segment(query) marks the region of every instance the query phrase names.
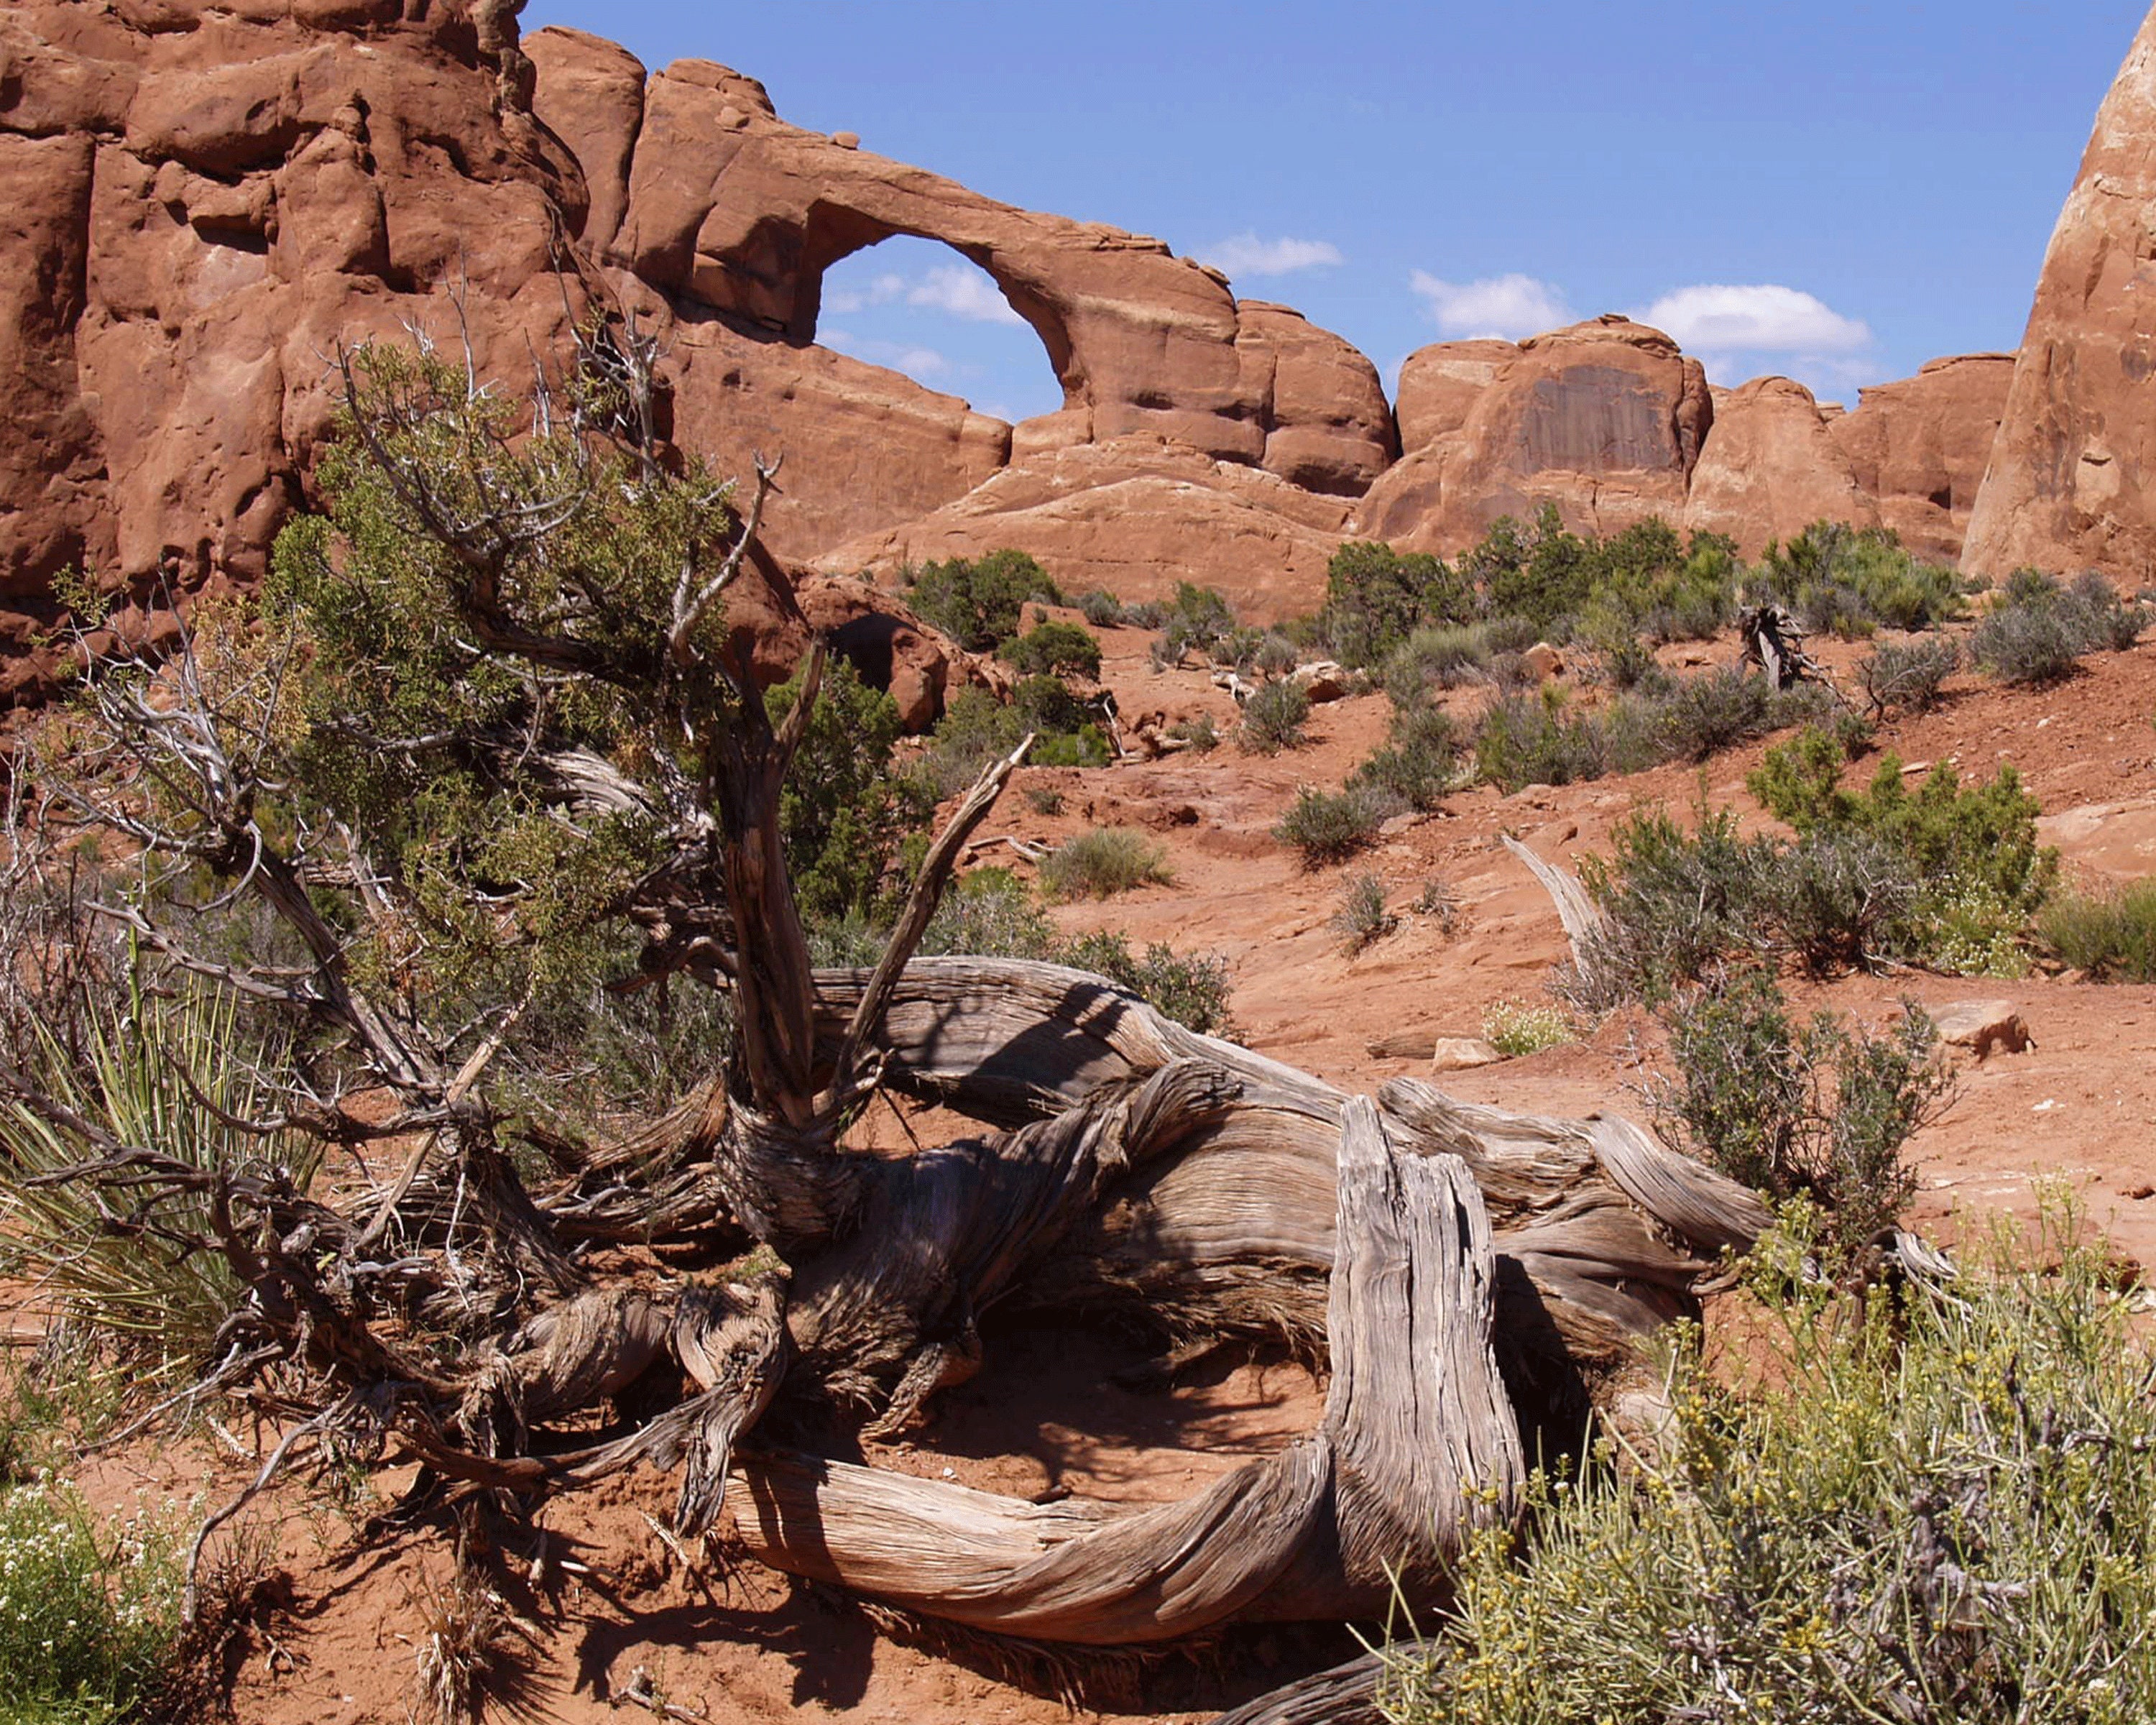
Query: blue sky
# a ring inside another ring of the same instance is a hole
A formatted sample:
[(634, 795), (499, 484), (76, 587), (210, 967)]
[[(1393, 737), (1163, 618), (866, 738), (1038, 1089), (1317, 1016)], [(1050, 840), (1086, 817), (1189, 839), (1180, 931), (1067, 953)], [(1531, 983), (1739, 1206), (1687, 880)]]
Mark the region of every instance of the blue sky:
[[(1720, 382), (1779, 371), (1837, 400), (1949, 353), (2013, 347), (2020, 339), (2042, 254), (2101, 100), (2145, 12), (2143, 0), (1638, 1), (1512, 0), (1507, 5), (1339, 0), (1326, 9), (1260, 0), (1101, 0), (1063, 8), (1007, 0), (780, 0), (722, 10), (684, 0), (529, 0), (523, 26), (567, 23), (620, 40), (654, 70), (676, 57), (713, 58), (762, 80), (783, 117), (814, 130), (858, 131), (865, 148), (933, 169), (1008, 202), (1147, 233), (1229, 270), (1240, 295), (1290, 303), (1368, 353), (1388, 380), (1414, 347), (1451, 336), (1521, 333), (1608, 310), (1650, 316), (1701, 355)], [(829, 271), (820, 338), (1011, 418), (1060, 405), (1044, 352), (969, 263), (932, 243), (891, 240)]]

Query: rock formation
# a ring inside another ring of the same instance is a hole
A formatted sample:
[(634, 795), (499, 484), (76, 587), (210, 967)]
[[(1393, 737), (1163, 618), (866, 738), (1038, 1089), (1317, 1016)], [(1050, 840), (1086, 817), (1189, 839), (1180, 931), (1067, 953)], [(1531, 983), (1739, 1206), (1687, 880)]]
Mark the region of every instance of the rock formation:
[(2152, 256), (2152, 212), (2156, 212), (2156, 10), (2144, 22), (2099, 113), (2077, 177), (2049, 244), (2001, 427), (1969, 529), (1963, 563), (1970, 572), (2000, 577), (2024, 563), (2063, 570), (2096, 567), (2138, 584), (2156, 560), (2156, 412), (2151, 412), (2150, 374), (2156, 367), (2156, 256)]
[(1231, 596), (1249, 621), (1267, 622), (1311, 608), (1324, 590), (1327, 564), (1344, 535), (1348, 501), (1308, 491), (1270, 473), (1209, 457), (1178, 442), (1127, 437), (1041, 454), (1014, 464), (972, 492), (921, 518), (847, 541), (818, 560), (829, 571), (878, 570), (1016, 546), (1032, 552), (1070, 589), (1101, 586), (1132, 602), (1169, 596), (1179, 580), (1214, 587)]
[[(1531, 519), (1544, 502), (1554, 502), (1573, 531), (1612, 532), (1652, 514), (1673, 521), (1682, 516), (1691, 473), (1714, 418), (1703, 369), (1661, 332), (1612, 314), (1523, 341), (1509, 353), (1461, 354), (1456, 343), (1403, 367), (1403, 397), (1414, 403), (1403, 438), (1410, 450), (1371, 490), (1355, 516), (1354, 531), (1406, 548), (1450, 552), (1479, 537), (1500, 515)], [(1491, 379), (1460, 414), (1471, 376), (1441, 370), (1484, 362), (1494, 364)]]
[(1895, 531), (1914, 552), (1951, 562), (1959, 555), (2007, 401), (2015, 366), (2014, 355), (1992, 353), (1938, 359), (1924, 365), (1916, 377), (1861, 390), (1857, 410), (1831, 423), (1830, 434), (1848, 460), (1856, 492), (1875, 502), (1879, 524)]
[[(38, 0), (0, 19), (0, 703), (49, 686), (54, 577), (80, 567), (119, 596), (116, 627), (141, 630), (172, 598), (217, 581), (258, 579), (333, 418), (336, 351), (370, 336), (467, 342), (490, 375), (520, 377), (596, 303), (660, 340), (666, 435), (730, 471), (759, 453), (787, 459), (764, 534), (780, 555), (801, 560), (932, 514), (1021, 459), (1137, 437), (1235, 467), (1222, 495), (1291, 494), (1294, 521), (1333, 521), (1393, 458), (1391, 411), (1367, 359), (1285, 307), (1237, 302), (1222, 276), (1145, 238), (997, 204), (942, 178), (783, 123), (756, 81), (707, 61), (681, 61), (652, 80), (624, 50), (576, 31), (519, 35), (501, 0), (261, 0), (224, 8), (175, 0), (110, 10)], [(942, 240), (983, 266), (1040, 336), (1065, 390), (1064, 409), (1018, 428), (814, 341), (824, 270), (850, 252), (897, 233)], [(1274, 511), (1261, 506), (1243, 540), (1275, 536)]]
[[(1148, 238), (996, 203), (946, 178), (784, 122), (756, 80), (708, 60), (677, 61), (654, 77), (620, 47), (570, 29), (519, 37), (507, 0), (137, 0), (110, 7), (30, 0), (0, 19), (0, 707), (49, 687), (54, 577), (79, 567), (115, 594), (118, 629), (153, 631), (176, 595), (259, 577), (333, 420), (336, 350), (372, 336), (465, 344), (490, 375), (518, 377), (595, 311), (657, 341), (664, 436), (725, 472), (784, 457), (763, 537), (782, 558), (844, 572), (1018, 543), (1073, 587), (1106, 585), (1139, 598), (1195, 578), (1269, 617), (1313, 604), (1329, 551), (1348, 533), (1448, 553), (1549, 502), (1574, 529), (1609, 533), (1649, 515), (1732, 535), (1748, 552), (1823, 516), (1892, 526), (1925, 554), (1953, 557), (1971, 519), (1971, 567), (2095, 562), (2138, 572), (2156, 545), (2140, 492), (2156, 432), (2130, 411), (2156, 349), (2138, 212), (2156, 193), (2156, 23), (2145, 29), (2105, 110), (2053, 248), (2025, 355), (1940, 361), (1840, 415), (1783, 378), (1717, 392), (1667, 336), (1613, 316), (1522, 341), (1444, 342), (1405, 362), (1396, 413), (1365, 357), (1287, 307), (1235, 298), (1225, 277)], [(1065, 392), (1062, 408), (1014, 426), (815, 341), (824, 271), (849, 254), (900, 234), (942, 241), (981, 267), (1040, 338)], [(910, 706), (932, 710), (943, 676), (932, 644), (906, 644)], [(855, 591), (831, 601), (861, 631)]]
[(1985, 354), (1933, 362), (1915, 377), (1863, 391), (1856, 413), (1821, 406), (1804, 387), (1783, 377), (1760, 377), (1733, 390), (1707, 388), (1699, 367), (1666, 335), (1608, 316), (1519, 344), (1486, 341), (1435, 344), (1414, 353), (1402, 367), (1398, 414), (1403, 454), (1357, 508), (1353, 532), (1446, 554), (1474, 544), (1499, 513), (1524, 517), (1552, 501), (1573, 531), (1612, 533), (1653, 514), (1685, 529), (1728, 534), (1748, 556), (1822, 518), (1893, 528), (1922, 556), (1955, 557), (2005, 403), (2012, 357)]

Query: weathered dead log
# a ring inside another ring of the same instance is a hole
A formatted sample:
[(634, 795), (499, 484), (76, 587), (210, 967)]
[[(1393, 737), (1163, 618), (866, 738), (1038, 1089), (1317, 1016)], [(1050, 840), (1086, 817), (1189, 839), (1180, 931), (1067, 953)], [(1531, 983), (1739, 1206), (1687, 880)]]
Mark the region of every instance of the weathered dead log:
[(1337, 1142), (1336, 1235), (1348, 1243), (1332, 1275), (1327, 1328), (1333, 1370), (1322, 1428), (1272, 1457), (1245, 1466), (1184, 1503), (1132, 1511), (1072, 1503), (1039, 1506), (942, 1482), (802, 1457), (745, 1458), (728, 1503), (747, 1549), (773, 1567), (845, 1585), (906, 1609), (1029, 1640), (1109, 1645), (1174, 1639), (1235, 1618), (1306, 1620), (1365, 1616), (1382, 1609), (1396, 1584), (1425, 1599), (1437, 1589), (1475, 1517), (1509, 1515), (1523, 1467), (1519, 1437), (1491, 1347), (1494, 1269), (1487, 1220), (1472, 1182), (1456, 1158), (1404, 1155), (1390, 1146), (1374, 1106), (1352, 1102)]
[(1212, 1725), (1389, 1725), (1379, 1702), (1379, 1692), (1388, 1669), (1389, 1651), (1380, 1649), (1271, 1691), (1218, 1717)]

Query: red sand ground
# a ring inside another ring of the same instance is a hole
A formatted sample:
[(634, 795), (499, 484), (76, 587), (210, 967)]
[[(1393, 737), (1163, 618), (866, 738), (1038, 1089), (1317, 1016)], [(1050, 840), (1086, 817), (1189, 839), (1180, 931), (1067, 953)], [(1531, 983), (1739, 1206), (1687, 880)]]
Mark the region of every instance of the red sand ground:
[[(1363, 862), (1310, 874), (1268, 832), (1300, 783), (1333, 788), (1383, 732), (1386, 702), (1369, 696), (1319, 708), (1310, 747), (1266, 760), (1221, 750), (1093, 772), (1026, 770), (988, 833), (1052, 840), (1097, 822), (1146, 826), (1169, 847), (1176, 884), (1057, 911), (1067, 928), (1107, 927), (1229, 958), (1239, 1039), (1343, 1086), (1367, 1089), (1416, 1065), (1372, 1057), (1365, 1043), (1398, 1033), (1475, 1034), (1492, 1002), (1540, 1001), (1563, 942), (1547, 898), (1496, 839), (1510, 830), (1545, 857), (1576, 865), (1638, 803), (1691, 803), (1702, 776), (1683, 767), (1568, 788), (1459, 794), (1442, 814), (1406, 821)], [(665, 1482), (646, 1479), (548, 1508), (545, 1546), (503, 1553), (520, 1576), (510, 1603), (538, 1628), (531, 1694), (542, 1714), (573, 1724), (650, 1714), (622, 1696), (642, 1670), (680, 1717), (732, 1722), (802, 1717), (979, 1725), (993, 1721), (1193, 1719), (1353, 1649), (1341, 1633), (1250, 1632), (1141, 1670), (1018, 1668), (982, 1645), (919, 1645), (884, 1632), (856, 1604), (751, 1568), (688, 1574), (647, 1525), (670, 1502)], [(1879, 1021), (1907, 994), (1927, 1003), (2008, 997), (2027, 1018), (2036, 1046), (1964, 1069), (1956, 1106), (1917, 1142), (1924, 1179), (1918, 1223), (1948, 1237), (1975, 1214), (2030, 1210), (2039, 1182), (2071, 1189), (2128, 1257), (2156, 1265), (2156, 990), (2038, 976), (2010, 983), (1906, 975), (1851, 977), (1799, 998)], [(1113, 1340), (1036, 1329), (991, 1337), (988, 1368), (941, 1402), (911, 1445), (874, 1454), (883, 1463), (1024, 1494), (1053, 1486), (1129, 1502), (1179, 1494), (1312, 1424), (1321, 1390), (1296, 1368), (1244, 1366), (1166, 1394), (1120, 1389), (1106, 1374), (1127, 1357)], [(2044, 833), (2075, 869), (2121, 877), (2156, 870), (2156, 644), (2092, 660), (2087, 673), (2051, 691), (2008, 692), (1960, 678), (1944, 707), (1883, 737), (1911, 762), (1953, 758), (1969, 774), (2011, 759), (2047, 810)], [(347, 1725), (408, 1717), (416, 1640), (445, 1565), (424, 1539), (359, 1551), (343, 1518), (285, 1492), (263, 1533), (289, 1573), (284, 1609), (235, 1652), (234, 1712), (247, 1725)], [(1650, 1024), (1636, 1015), (1613, 1021), (1583, 1043), (1440, 1080), (1461, 1096), (1549, 1114), (1629, 1107), (1655, 1047)], [(1400, 909), (1433, 877), (1446, 882), (1460, 908), (1454, 931), (1409, 913), (1397, 932), (1351, 959), (1327, 926), (1351, 873), (1374, 868)], [(1211, 710), (1227, 729), (1234, 707), (1198, 673), (1156, 674), (1135, 631), (1110, 631), (1107, 673), (1127, 715)], [(1763, 745), (1717, 757), (1703, 774), (1708, 797), (1757, 813), (1742, 788)], [(193, 1457), (136, 1459), (136, 1471), (192, 1486)], [(1063, 812), (1043, 818), (1021, 792), (1049, 783), (1065, 791)], [(218, 1490), (244, 1478), (244, 1464), (221, 1457)], [(112, 1465), (106, 1484), (131, 1489), (126, 1467)]]

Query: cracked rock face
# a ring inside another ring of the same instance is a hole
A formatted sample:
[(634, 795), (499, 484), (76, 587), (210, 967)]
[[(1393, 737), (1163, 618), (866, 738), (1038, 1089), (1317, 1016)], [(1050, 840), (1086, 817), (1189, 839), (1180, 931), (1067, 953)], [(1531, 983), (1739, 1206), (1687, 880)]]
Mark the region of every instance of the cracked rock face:
[(2142, 27), (2104, 103), (2047, 252), (1991, 463), (1969, 526), (1963, 565), (1972, 572), (2002, 576), (2026, 563), (2063, 571), (2092, 567), (2138, 584), (2156, 559), (2156, 12)]

